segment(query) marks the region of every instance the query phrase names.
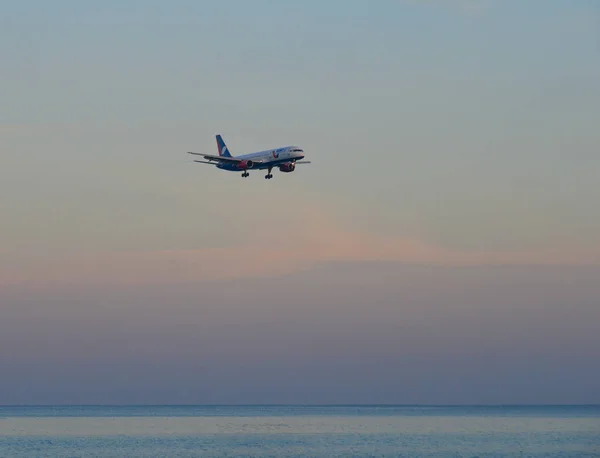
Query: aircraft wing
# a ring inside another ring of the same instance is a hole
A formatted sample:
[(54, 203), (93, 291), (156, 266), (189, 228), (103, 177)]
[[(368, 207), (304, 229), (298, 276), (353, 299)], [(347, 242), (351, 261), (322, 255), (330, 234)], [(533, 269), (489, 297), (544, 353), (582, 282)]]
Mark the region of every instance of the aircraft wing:
[(197, 155), (202, 156), (202, 157), (210, 162), (214, 161), (218, 162), (227, 163), (238, 163), (242, 161), (243, 159), (233, 157), (229, 157), (199, 153), (192, 152), (188, 152), (188, 154)]
[[(240, 159), (239, 157), (235, 157), (219, 156), (212, 154), (194, 153), (188, 150), (188, 154), (194, 154), (197, 156), (201, 156), (209, 162), (209, 164), (214, 161), (215, 162), (223, 162), (229, 164), (236, 164), (243, 161), (245, 159)], [(252, 160), (255, 164), (259, 164), (261, 162)], [(197, 162), (203, 162), (201, 161), (194, 161)]]

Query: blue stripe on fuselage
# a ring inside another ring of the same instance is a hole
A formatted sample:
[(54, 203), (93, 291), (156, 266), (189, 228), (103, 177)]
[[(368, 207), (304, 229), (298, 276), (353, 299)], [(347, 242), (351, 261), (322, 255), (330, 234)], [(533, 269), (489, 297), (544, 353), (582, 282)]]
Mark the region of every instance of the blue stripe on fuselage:
[[(299, 160), (303, 159), (304, 156), (298, 156), (298, 157), (282, 159), (267, 162), (267, 163), (254, 164), (250, 170), (262, 170), (267, 169), (270, 167), (275, 167), (282, 164)], [(238, 168), (236, 164), (223, 163), (216, 166), (216, 167), (223, 170), (230, 171), (235, 171), (237, 172), (243, 169)]]

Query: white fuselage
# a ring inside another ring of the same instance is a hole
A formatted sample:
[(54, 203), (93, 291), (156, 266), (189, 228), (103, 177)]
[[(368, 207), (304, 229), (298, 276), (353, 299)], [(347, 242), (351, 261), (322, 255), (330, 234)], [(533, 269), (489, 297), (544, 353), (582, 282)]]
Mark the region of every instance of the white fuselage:
[[(304, 158), (304, 152), (300, 147), (294, 146), (286, 146), (257, 152), (239, 155), (234, 158), (250, 161), (254, 164), (252, 168), (255, 169), (269, 169), (283, 164), (295, 162)], [(216, 166), (225, 170), (238, 171), (240, 170), (239, 166), (232, 164), (223, 163)]]

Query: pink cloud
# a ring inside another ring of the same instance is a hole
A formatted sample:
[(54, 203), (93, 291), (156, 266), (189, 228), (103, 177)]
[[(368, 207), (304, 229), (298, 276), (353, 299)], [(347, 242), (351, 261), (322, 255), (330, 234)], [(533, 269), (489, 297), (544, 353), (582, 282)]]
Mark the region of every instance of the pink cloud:
[(280, 276), (300, 271), (324, 262), (359, 262), (380, 261), (447, 266), (492, 265), (600, 265), (600, 250), (579, 250), (554, 248), (546, 251), (528, 252), (472, 252), (448, 250), (417, 239), (347, 231), (330, 216), (315, 209), (309, 209), (303, 214), (304, 222), (293, 229), (263, 234), (245, 244), (220, 248), (201, 248), (194, 250), (172, 250), (166, 251), (99, 253), (95, 255), (78, 256), (52, 261), (38, 262), (17, 268), (13, 265), (0, 266), (0, 285), (15, 285), (41, 287), (54, 285), (127, 284), (169, 283), (226, 279)]

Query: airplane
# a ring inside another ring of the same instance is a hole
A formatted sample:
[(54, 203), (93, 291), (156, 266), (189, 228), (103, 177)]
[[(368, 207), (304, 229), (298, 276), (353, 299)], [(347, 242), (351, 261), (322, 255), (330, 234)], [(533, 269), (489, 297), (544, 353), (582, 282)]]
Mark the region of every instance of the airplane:
[(278, 167), (281, 172), (285, 173), (289, 173), (294, 171), (297, 164), (307, 164), (311, 161), (301, 161), (305, 156), (303, 151), (300, 147), (294, 146), (288, 146), (235, 156), (232, 156), (221, 135), (216, 135), (216, 139), (218, 151), (218, 155), (213, 155), (200, 153), (188, 152), (189, 154), (202, 156), (204, 160), (194, 160), (194, 162), (210, 164), (216, 165), (218, 169), (229, 171), (242, 171), (241, 176), (245, 178), (249, 176), (248, 169), (264, 170), (268, 170), (265, 179), (269, 179), (273, 178), (272, 169)]

